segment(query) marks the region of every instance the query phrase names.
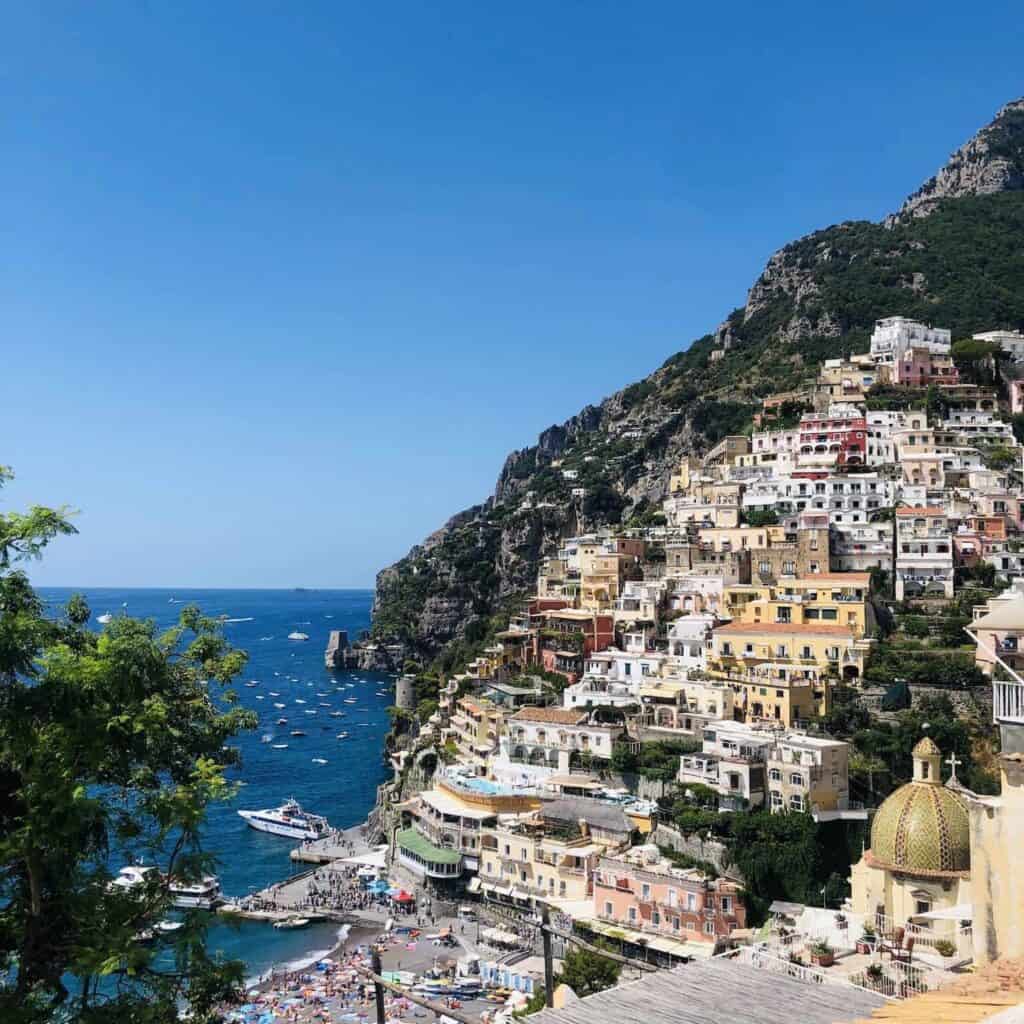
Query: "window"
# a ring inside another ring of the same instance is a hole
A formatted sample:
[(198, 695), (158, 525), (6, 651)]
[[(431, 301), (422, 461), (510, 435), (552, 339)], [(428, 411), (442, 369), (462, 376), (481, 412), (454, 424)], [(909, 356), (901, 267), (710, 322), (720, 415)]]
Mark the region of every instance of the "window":
[(686, 903), (686, 909), (692, 912), (696, 910), (696, 896), (692, 893), (688, 893)]
[(780, 658), (786, 658), (788, 655), (788, 650), (786, 645), (780, 644), (776, 646), (776, 656)]
[(782, 773), (780, 769), (776, 768), (771, 768), (769, 771), (769, 777), (770, 781), (781, 782), (782, 778)]
[(770, 793), (770, 806), (772, 811), (777, 811), (783, 809), (784, 803), (783, 794), (773, 789)]
[(680, 919), (677, 917), (672, 917), (672, 926), (673, 930), (678, 931), (680, 928)]
[(632, 906), (628, 908), (628, 919), (631, 923), (635, 923), (637, 917), (637, 913), (636, 908)]
[(724, 913), (730, 913), (732, 908), (732, 902), (731, 897), (727, 896), (723, 896), (721, 899), (721, 908)]
[(804, 811), (804, 803), (802, 795), (795, 794), (790, 797), (790, 809), (794, 811)]
[(916, 915), (926, 914), (931, 912), (932, 904), (930, 898), (919, 898), (921, 897), (915, 899)]
[(722, 643), (721, 652), (724, 655), (728, 656), (732, 654), (732, 648), (730, 642), (727, 641)]
[(604, 913), (606, 917), (613, 917), (613, 907), (612, 902), (606, 901), (604, 905)]
[(715, 927), (713, 921), (706, 921), (704, 924), (703, 930), (705, 934), (714, 936), (715, 932)]
[(790, 784), (793, 785), (802, 786), (804, 781), (802, 775), (799, 773), (791, 773), (790, 778)]
[(643, 900), (649, 900), (651, 895), (651, 887), (648, 883), (643, 883), (641, 887), (641, 895)]
[(805, 645), (802, 649), (801, 657), (806, 660), (809, 660), (813, 658), (813, 652), (810, 646)]
[(659, 925), (661, 920), (659, 912), (655, 910), (656, 911), (652, 911), (652, 925)]
[(795, 575), (796, 567), (795, 562), (791, 561), (783, 561), (782, 570), (783, 575)]
[(821, 614), (822, 620), (829, 620), (836, 621), (838, 618), (838, 613), (837, 609), (827, 608), (821, 609), (822, 615)]

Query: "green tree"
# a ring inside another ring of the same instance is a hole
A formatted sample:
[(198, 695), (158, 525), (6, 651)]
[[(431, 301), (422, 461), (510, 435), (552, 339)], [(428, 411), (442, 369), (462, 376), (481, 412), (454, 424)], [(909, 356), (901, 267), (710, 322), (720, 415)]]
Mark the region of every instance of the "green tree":
[[(613, 961), (584, 949), (572, 946), (567, 953), (563, 962), (563, 969), (556, 979), (557, 984), (566, 984), (581, 998), (613, 987), (617, 984), (621, 969), (620, 965)], [(599, 941), (596, 945), (600, 948), (609, 948)]]
[[(216, 1020), (215, 1006), (237, 994), (243, 965), (210, 957), (206, 952), (204, 915), (189, 915), (182, 929), (147, 946), (138, 942), (139, 931), (153, 927), (170, 905), (167, 879), (195, 880), (214, 865), (200, 841), (207, 806), (232, 792), (224, 771), (239, 760), (229, 742), (240, 730), (255, 725), (255, 716), (236, 707), (230, 682), (245, 664), (245, 655), (229, 648), (216, 622), (188, 607), (175, 627), (160, 634), (154, 624), (119, 615), (99, 636), (86, 628), (91, 612), (80, 596), (54, 615), (33, 591), (21, 563), (38, 556), (53, 537), (75, 533), (66, 511), (33, 507), (29, 512), (0, 514), (0, 953), (5, 969), (0, 986), (0, 1021), (24, 1024), (61, 1019), (93, 1023), (176, 1022), (182, 1001), (198, 1022)], [(111, 866), (131, 857), (159, 867), (146, 884), (130, 890), (111, 887)], [(0, 468), (0, 484), (11, 475)]]

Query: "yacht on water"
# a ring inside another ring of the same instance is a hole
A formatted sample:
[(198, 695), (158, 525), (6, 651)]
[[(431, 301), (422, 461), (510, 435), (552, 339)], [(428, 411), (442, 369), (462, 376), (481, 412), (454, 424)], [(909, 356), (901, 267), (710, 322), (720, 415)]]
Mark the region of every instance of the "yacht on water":
[[(222, 901), (222, 895), (219, 881), (216, 876), (209, 875), (196, 882), (171, 881), (168, 887), (173, 906), (180, 908), (195, 908), (213, 911)], [(158, 869), (153, 867), (137, 865), (130, 865), (122, 868), (112, 884), (115, 888), (130, 889), (145, 883), (148, 875)]]
[(325, 817), (304, 812), (296, 800), (290, 799), (279, 808), (253, 811), (239, 810), (238, 814), (254, 829), (289, 838), (305, 840), (313, 840), (321, 838), (331, 830)]
[(104, 614), (97, 617), (97, 622), (103, 625), (109, 624), (113, 620), (113, 616), (109, 612)]
[(305, 641), (309, 639), (308, 635), (302, 632), (298, 631), (294, 631), (289, 634), (287, 638), (294, 641)]

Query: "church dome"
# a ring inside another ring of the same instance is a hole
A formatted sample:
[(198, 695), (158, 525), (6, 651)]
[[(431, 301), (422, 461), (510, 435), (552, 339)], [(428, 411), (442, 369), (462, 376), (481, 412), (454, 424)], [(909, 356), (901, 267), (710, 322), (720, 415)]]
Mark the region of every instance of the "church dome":
[(941, 784), (939, 772), (940, 751), (930, 738), (925, 738), (914, 749), (915, 779), (889, 795), (876, 813), (871, 830), (871, 860), (881, 868), (928, 876), (960, 873), (970, 871), (970, 834), (968, 809), (962, 797)]

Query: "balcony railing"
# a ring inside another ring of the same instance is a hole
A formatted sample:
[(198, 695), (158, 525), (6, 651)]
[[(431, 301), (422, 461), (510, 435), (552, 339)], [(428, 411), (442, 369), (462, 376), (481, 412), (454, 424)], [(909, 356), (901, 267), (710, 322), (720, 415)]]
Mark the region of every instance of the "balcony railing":
[(995, 680), (993, 684), (993, 714), (995, 722), (1024, 723), (1024, 686), (1014, 682)]

